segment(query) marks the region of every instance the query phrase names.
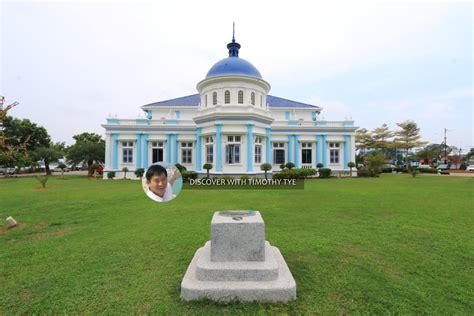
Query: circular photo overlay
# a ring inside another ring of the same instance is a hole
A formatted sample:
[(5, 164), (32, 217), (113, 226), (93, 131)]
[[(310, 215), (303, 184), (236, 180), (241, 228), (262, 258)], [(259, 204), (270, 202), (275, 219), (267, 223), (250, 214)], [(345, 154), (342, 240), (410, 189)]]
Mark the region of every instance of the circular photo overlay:
[(151, 200), (158, 202), (166, 202), (172, 200), (178, 196), (182, 188), (183, 182), (181, 174), (175, 166), (160, 162), (161, 163), (156, 163), (150, 166), (145, 173), (142, 179), (142, 186), (145, 193)]

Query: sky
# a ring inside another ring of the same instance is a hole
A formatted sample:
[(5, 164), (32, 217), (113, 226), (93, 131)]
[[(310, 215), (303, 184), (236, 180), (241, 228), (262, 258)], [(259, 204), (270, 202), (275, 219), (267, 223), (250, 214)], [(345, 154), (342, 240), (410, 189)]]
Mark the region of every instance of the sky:
[(142, 114), (140, 105), (197, 93), (196, 86), (215, 62), (227, 56), (226, 44), (232, 39), (232, 21), (236, 23), (236, 40), (242, 45), (239, 56), (251, 62), (271, 86), (272, 95), (323, 107), (322, 115), (325, 120), (354, 119), (356, 126), (370, 130), (385, 123), (394, 131), (398, 123), (412, 119), (419, 125), (423, 139), (431, 143), (442, 143), (446, 127), (448, 144), (463, 148), (464, 152), (474, 146), (473, 109), (473, 3), (464, 1), (337, 1), (333, 2), (299, 1), (103, 1), (0, 1), (0, 95), (5, 96), (7, 105), (15, 101), (21, 103), (8, 114), (20, 118), (27, 118), (47, 129), (54, 142), (62, 141), (73, 144), (72, 136), (84, 132), (106, 133), (101, 126), (110, 115), (132, 120)]

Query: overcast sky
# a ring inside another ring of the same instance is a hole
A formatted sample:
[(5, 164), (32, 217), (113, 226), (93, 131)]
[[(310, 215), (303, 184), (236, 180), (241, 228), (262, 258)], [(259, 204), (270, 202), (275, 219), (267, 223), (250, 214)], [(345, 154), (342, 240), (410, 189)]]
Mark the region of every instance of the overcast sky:
[(1, 62), (0, 95), (5, 95), (7, 104), (17, 100), (21, 104), (9, 113), (15, 117), (26, 118), (45, 127), (55, 141), (73, 142), (72, 136), (82, 132), (94, 132), (105, 135), (101, 125), (110, 114), (123, 118), (135, 118), (141, 113), (140, 105), (196, 93), (196, 83), (202, 79), (214, 63), (227, 56), (226, 45), (232, 37), (232, 21), (236, 21), (236, 39), (242, 46), (239, 56), (253, 63), (272, 87), (270, 94), (324, 107), (322, 116), (328, 120), (341, 120), (351, 116), (358, 126), (372, 129), (386, 122), (394, 130), (397, 123), (410, 119), (419, 123), (424, 140), (438, 143), (442, 142), (444, 128), (448, 128), (448, 144), (465, 148), (474, 147), (473, 126), (473, 7), (471, 2), (432, 2), (424, 1), (364, 2), (360, 1), (328, 3), (277, 1), (169, 1), (113, 2), (109, 1), (17, 2), (2, 1), (0, 5), (1, 31)]

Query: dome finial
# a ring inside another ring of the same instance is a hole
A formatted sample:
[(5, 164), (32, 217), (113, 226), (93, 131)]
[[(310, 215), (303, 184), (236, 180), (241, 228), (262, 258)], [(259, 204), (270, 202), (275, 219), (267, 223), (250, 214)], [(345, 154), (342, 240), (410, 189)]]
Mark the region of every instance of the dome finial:
[(233, 33), (232, 42), (235, 42), (235, 20), (233, 23)]
[(233, 31), (232, 42), (226, 45), (229, 50), (229, 57), (238, 57), (239, 50), (241, 46), (240, 44), (235, 42), (235, 22), (233, 22)]

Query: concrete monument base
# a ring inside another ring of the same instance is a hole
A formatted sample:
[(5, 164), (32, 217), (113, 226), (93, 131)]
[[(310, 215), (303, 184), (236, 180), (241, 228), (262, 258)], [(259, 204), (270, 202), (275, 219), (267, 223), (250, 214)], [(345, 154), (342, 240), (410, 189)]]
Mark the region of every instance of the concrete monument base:
[(253, 211), (229, 211), (225, 212), (216, 212), (213, 217), (211, 225), (211, 240), (196, 252), (186, 272), (181, 285), (181, 298), (188, 301), (192, 300), (207, 299), (225, 302), (233, 300), (267, 302), (285, 302), (296, 299), (296, 284), (283, 257), (278, 249), (265, 242), (264, 223), (259, 212)]

